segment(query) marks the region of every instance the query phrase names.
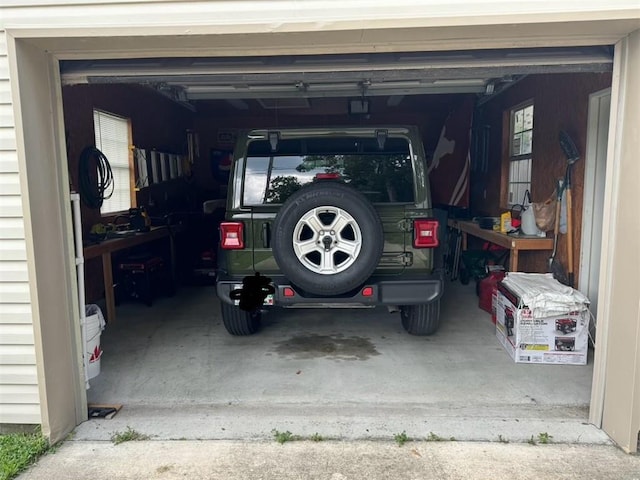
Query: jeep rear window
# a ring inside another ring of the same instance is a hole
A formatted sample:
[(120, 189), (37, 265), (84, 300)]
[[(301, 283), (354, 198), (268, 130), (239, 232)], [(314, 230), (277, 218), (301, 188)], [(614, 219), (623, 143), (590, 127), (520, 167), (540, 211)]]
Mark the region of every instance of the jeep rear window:
[(269, 140), (254, 140), (249, 143), (244, 175), (243, 205), (283, 204), (289, 196), (306, 184), (317, 181), (316, 174), (338, 174), (340, 179), (360, 191), (373, 203), (414, 203), (413, 172), (409, 144), (407, 139), (402, 137), (387, 137), (382, 150), (375, 138), (345, 136), (343, 137), (315, 137), (278, 140), (277, 149), (272, 152)]

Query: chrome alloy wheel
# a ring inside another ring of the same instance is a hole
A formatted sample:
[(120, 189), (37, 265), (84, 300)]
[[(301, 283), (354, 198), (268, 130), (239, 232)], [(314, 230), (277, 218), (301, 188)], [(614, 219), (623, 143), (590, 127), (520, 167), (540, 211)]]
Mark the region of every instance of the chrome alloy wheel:
[(362, 241), (362, 234), (360, 228), (354, 218), (346, 211), (340, 208), (332, 206), (320, 206), (310, 210), (299, 219), (294, 228), (293, 235), (293, 249), (300, 262), (309, 270), (315, 273), (326, 275), (339, 273), (349, 268), (357, 259), (361, 249)]

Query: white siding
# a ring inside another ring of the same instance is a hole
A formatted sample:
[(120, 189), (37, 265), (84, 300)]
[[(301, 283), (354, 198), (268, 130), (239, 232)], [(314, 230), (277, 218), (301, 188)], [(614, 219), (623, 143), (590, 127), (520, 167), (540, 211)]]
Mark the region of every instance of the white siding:
[(32, 320), (30, 304), (4, 303), (0, 309), (0, 324), (29, 324), (31, 327)]
[[(21, 239), (17, 240), (4, 240), (0, 241), (0, 262), (7, 261), (26, 261), (26, 245), (25, 240)], [(0, 279), (2, 276), (2, 263), (0, 263)], [(5, 218), (0, 219), (0, 225)]]
[(19, 174), (10, 172), (6, 173), (0, 172), (0, 192), (4, 195), (19, 195), (20, 191)]
[[(28, 271), (25, 262), (13, 261), (7, 261), (2, 263), (2, 282), (28, 282)], [(6, 231), (2, 232), (3, 234), (9, 232), (18, 232), (17, 228), (14, 230), (9, 227)], [(0, 240), (2, 239), (3, 235), (0, 235)]]
[(38, 391), (37, 387), (30, 385), (11, 385), (9, 386), (5, 386), (0, 393), (0, 402), (4, 403), (17, 404), (29, 399), (29, 403), (38, 403)]
[(24, 223), (22, 218), (6, 218), (0, 231), (0, 239), (20, 239), (24, 238)]
[(23, 213), (16, 147), (15, 124), (10, 88), (6, 38), (4, 31), (0, 31), (0, 423), (40, 423), (41, 419), (38, 389), (33, 325), (32, 320)]

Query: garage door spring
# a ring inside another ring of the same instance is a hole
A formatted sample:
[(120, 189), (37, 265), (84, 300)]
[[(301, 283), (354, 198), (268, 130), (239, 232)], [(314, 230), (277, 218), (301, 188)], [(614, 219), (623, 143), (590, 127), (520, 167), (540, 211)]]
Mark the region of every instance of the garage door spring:
[(104, 200), (108, 199), (112, 196), (114, 189), (113, 173), (107, 158), (100, 150), (93, 146), (88, 146), (81, 152), (79, 164), (79, 188), (82, 201), (90, 208), (99, 209), (102, 205)]

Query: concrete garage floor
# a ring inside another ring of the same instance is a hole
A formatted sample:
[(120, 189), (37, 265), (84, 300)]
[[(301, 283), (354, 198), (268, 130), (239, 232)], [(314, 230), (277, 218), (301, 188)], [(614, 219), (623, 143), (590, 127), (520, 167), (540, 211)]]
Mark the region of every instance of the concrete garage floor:
[(404, 430), (409, 437), (488, 441), (525, 441), (543, 432), (552, 435), (554, 442), (609, 443), (607, 435), (587, 422), (593, 363), (583, 366), (516, 365), (498, 343), (489, 315), (478, 308), (474, 287), (448, 282), (442, 304), (442, 327), (433, 337), (413, 337), (403, 331), (398, 314), (389, 314), (386, 309), (364, 310), (280, 310), (263, 318), (263, 331), (251, 337), (232, 337), (225, 332), (219, 313), (219, 303), (212, 287), (182, 288), (176, 297), (158, 299), (151, 308), (133, 302), (119, 306), (117, 321), (102, 333), (102, 373), (92, 381), (87, 394), (90, 403), (119, 403), (125, 406), (112, 420), (93, 419), (77, 427), (76, 440), (107, 440), (115, 432), (129, 427), (158, 439), (229, 439), (258, 440), (272, 437), (273, 429), (307, 437), (317, 432), (325, 438), (352, 439), (389, 439)]

